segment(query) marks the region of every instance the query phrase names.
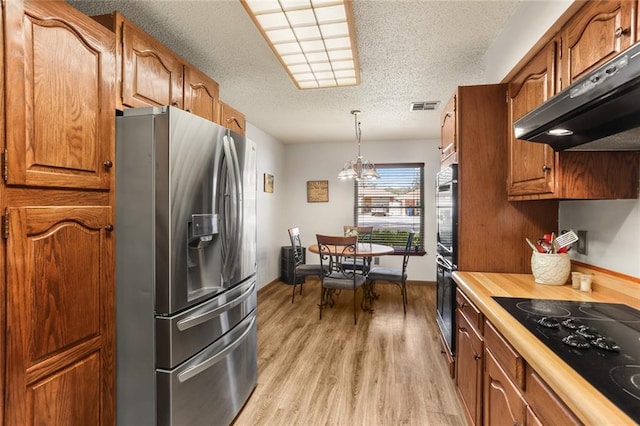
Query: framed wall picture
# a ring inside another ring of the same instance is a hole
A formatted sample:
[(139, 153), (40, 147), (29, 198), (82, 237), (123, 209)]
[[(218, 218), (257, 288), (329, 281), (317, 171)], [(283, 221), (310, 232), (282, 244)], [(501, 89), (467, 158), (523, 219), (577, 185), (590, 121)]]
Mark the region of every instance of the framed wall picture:
[(274, 191), (274, 176), (270, 174), (265, 173), (264, 176), (264, 192), (269, 193), (273, 193)]
[(328, 183), (327, 179), (322, 181), (307, 181), (307, 202), (329, 202), (328, 189)]

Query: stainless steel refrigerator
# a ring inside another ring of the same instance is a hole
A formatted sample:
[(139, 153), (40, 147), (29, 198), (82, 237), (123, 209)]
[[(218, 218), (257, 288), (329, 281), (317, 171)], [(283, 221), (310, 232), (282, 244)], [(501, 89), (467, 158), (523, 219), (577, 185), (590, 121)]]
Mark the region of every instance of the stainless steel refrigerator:
[(255, 387), (257, 379), (256, 306), (256, 151), (254, 143), (214, 123), (174, 107), (150, 108), (127, 109), (117, 118), (116, 173), (116, 283), (117, 423), (122, 426), (169, 425), (222, 425), (231, 423)]

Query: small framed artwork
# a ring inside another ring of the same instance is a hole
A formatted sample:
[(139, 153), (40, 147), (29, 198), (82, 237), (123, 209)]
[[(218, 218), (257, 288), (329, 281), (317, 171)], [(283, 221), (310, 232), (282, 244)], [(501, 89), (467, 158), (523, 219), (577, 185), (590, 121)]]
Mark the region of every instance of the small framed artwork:
[(270, 174), (265, 173), (264, 176), (264, 192), (269, 193), (273, 193), (274, 191), (274, 176)]
[(329, 202), (328, 187), (328, 180), (322, 181), (307, 181), (307, 202)]

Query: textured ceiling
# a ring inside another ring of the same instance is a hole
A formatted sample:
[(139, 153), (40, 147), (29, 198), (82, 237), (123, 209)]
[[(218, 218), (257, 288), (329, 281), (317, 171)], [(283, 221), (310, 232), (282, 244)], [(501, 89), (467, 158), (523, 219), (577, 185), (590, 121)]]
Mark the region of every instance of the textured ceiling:
[[(89, 15), (104, 14), (117, 10), (219, 83), (221, 99), (244, 113), (251, 124), (285, 143), (353, 142), (355, 138), (352, 109), (359, 109), (363, 144), (368, 140), (402, 140), (439, 138), (439, 119), (442, 108), (458, 85), (482, 84), (484, 74), (483, 55), (514, 12), (520, 0), (449, 1), (355, 0), (353, 4), (361, 77), (360, 86), (300, 91), (296, 88), (241, 5), (237, 0), (160, 1), (156, 0), (68, 0), (70, 4)], [(436, 111), (410, 111), (411, 101), (441, 101)]]

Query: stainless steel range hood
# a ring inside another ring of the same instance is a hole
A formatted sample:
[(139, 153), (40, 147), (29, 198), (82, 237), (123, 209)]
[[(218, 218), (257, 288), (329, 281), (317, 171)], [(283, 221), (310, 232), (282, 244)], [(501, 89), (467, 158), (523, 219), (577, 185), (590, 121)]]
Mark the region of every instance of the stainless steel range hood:
[(608, 62), (577, 81), (516, 121), (514, 127), (516, 138), (549, 144), (555, 151), (567, 150), (612, 151), (640, 151), (640, 43), (637, 43)]

